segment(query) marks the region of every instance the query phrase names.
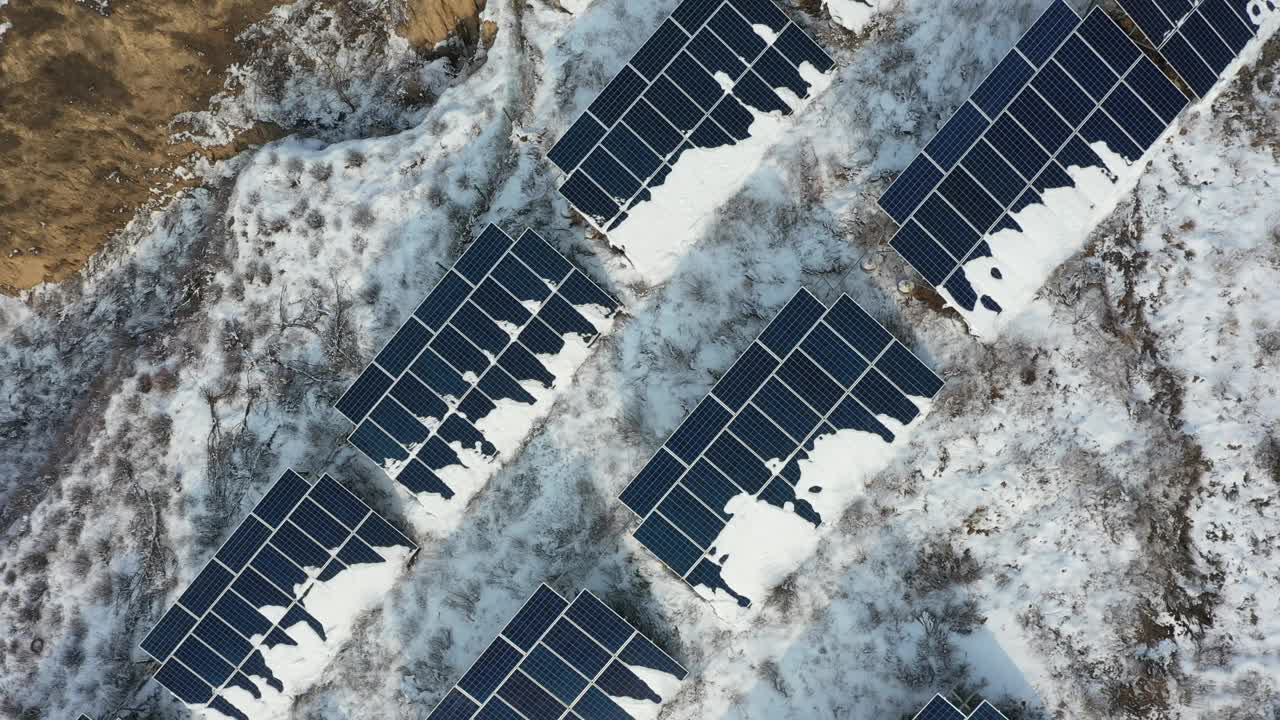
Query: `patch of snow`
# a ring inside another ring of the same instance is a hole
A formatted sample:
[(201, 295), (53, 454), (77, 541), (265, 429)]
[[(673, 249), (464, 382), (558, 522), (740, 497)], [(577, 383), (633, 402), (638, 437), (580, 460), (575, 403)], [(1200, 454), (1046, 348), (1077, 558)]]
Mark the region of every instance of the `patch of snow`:
[(559, 0), (562, 8), (572, 14), (579, 15), (592, 5), (593, 0)]
[(888, 4), (889, 0), (824, 0), (824, 4), (834, 22), (848, 30), (856, 33), (860, 32), (868, 26), (876, 14), (883, 12), (884, 6)]

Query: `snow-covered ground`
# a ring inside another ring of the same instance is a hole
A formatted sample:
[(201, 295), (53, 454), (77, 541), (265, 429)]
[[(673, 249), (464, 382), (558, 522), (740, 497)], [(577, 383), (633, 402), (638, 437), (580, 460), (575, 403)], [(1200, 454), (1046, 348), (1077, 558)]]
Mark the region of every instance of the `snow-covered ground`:
[[(906, 0), (886, 6), (859, 35), (793, 5), (785, 9), (837, 58), (836, 76), (698, 237), (657, 238), (683, 248), (664, 285), (654, 287), (572, 219), (544, 153), (675, 3), (668, 0), (596, 0), (575, 16), (543, 3), (488, 3), (498, 35), (403, 132), (328, 143), (295, 136), (201, 171), (209, 184), (138, 220), (75, 282), (0, 301), (0, 457), (5, 465), (0, 554), (0, 717), (52, 717), (141, 706), (150, 718), (184, 717), (186, 712), (147, 677), (135, 643), (282, 468), (332, 473), (403, 528), (407, 507), (383, 473), (342, 442), (349, 425), (330, 406), (471, 237), (490, 220), (510, 231), (533, 226), (629, 308), (518, 454), (473, 501), (462, 525), (444, 534), (419, 527), (420, 558), (408, 576), (355, 625), (348, 643), (291, 711), (295, 718), (420, 718), (442, 697), (538, 583), (592, 590), (691, 670), (663, 718), (869, 718), (913, 713), (936, 691), (961, 683), (1024, 717), (1266, 718), (1280, 700), (1280, 585), (1273, 560), (1280, 538), (1280, 371), (1279, 267), (1280, 47), (1274, 38), (1217, 98), (1191, 109), (1114, 211), (991, 344), (978, 344), (932, 294), (897, 292), (908, 271), (885, 246), (893, 229), (874, 200), (1041, 9), (1040, 1)], [(630, 537), (632, 516), (615, 498), (645, 460), (799, 286), (849, 293), (948, 380), (928, 417), (796, 573), (771, 593), (750, 628), (731, 627)]]

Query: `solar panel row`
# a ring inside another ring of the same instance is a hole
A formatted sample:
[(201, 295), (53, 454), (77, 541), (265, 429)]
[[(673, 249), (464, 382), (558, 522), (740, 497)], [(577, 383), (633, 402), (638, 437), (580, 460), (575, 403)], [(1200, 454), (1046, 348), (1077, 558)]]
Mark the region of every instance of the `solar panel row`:
[(1262, 19), (1251, 14), (1248, 0), (1168, 0), (1121, 0), (1122, 7), (1192, 90), (1201, 97), (1209, 92), (1226, 69), (1256, 34), (1256, 24)]
[(390, 547), (415, 552), (417, 547), (362, 501), (326, 475), (313, 485), (289, 470), (277, 480), (245, 520), (241, 523), (139, 645), (161, 665), (154, 678), (186, 704), (206, 707), (233, 719), (246, 717), (223, 693), (234, 686), (258, 697), (263, 686), (280, 684), (263, 654), (278, 645), (297, 645), (297, 633), (309, 631), (324, 638), (324, 625), (307, 611), (306, 597), (353, 566), (388, 562)]
[(682, 681), (687, 674), (684, 668), (588, 591), (581, 592), (571, 604), (545, 585), (540, 587), (429, 716), (429, 720), (507, 719), (550, 720), (573, 718), (580, 720), (625, 720), (634, 716), (624, 708), (646, 702), (661, 705), (665, 687), (655, 687), (641, 677), (660, 673)]
[(751, 600), (724, 582), (720, 555), (730, 551), (716, 544), (733, 518), (726, 505), (741, 494), (792, 511), (816, 527), (823, 518), (803, 496), (819, 493), (828, 478), (802, 477), (819, 441), (846, 430), (873, 434), (888, 445), (896, 439), (894, 429), (909, 425), (920, 415), (922, 402), (935, 396), (944, 383), (849, 297), (843, 296), (829, 309), (806, 290), (799, 291), (662, 446), (619, 497), (642, 520), (634, 536), (691, 586), (725, 590), (746, 607)]
[(489, 225), (406, 321), (335, 406), (356, 425), (349, 441), (411, 492), (453, 498), (458, 480), (454, 477), (468, 468), (491, 463), (500, 452), (515, 449), (496, 446), (485, 431), (487, 422), (498, 422), (503, 403), (531, 406), (540, 401), (533, 393), (567, 382), (549, 368), (563, 368), (566, 363), (552, 361), (566, 350), (566, 343), (589, 344), (609, 326), (619, 304), (530, 229), (516, 242), (494, 225)]
[(625, 220), (629, 209), (651, 198), (651, 190), (662, 185), (683, 152), (695, 148), (716, 148), (749, 138), (754, 112), (793, 112), (791, 96), (807, 98), (812, 84), (803, 69), (806, 65), (823, 74), (830, 71), (835, 62), (770, 0), (684, 0), (549, 152), (548, 157), (568, 176), (559, 191), (575, 207), (601, 229), (612, 229)]
[(1006, 716), (984, 699), (972, 712), (967, 714), (956, 707), (941, 695), (935, 695), (933, 699), (919, 712), (914, 716), (913, 720), (1007, 720)]
[(978, 294), (964, 266), (993, 254), (987, 238), (1005, 230), (1022, 232), (1017, 216), (1031, 206), (1044, 205), (1043, 195), (1051, 190), (1075, 187), (1070, 168), (1095, 168), (1112, 177), (1110, 168), (1093, 148), (1099, 143), (1128, 163), (1138, 161), (1186, 105), (1186, 98), (1101, 9), (1095, 8), (1082, 22), (1063, 0), (1055, 1), (879, 200), (882, 208), (901, 226), (890, 245), (929, 282), (942, 290), (963, 310), (972, 310), (980, 303), (993, 313), (1002, 311), (997, 299)]

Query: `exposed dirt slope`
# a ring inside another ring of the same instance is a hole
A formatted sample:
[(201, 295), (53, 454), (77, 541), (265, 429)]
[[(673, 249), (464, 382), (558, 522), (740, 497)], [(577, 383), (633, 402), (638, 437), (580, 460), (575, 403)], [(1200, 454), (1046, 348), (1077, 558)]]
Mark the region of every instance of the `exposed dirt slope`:
[(484, 9), (487, 0), (406, 0), (405, 19), (399, 32), (416, 47), (429, 50), (455, 33), (470, 45), (479, 38), (479, 13)]
[(206, 0), (196, 3), (160, 3), (125, 0), (103, 3), (103, 14), (67, 0), (22, 0), (0, 9), (0, 21), (13, 23), (0, 45), (0, 291), (10, 292), (66, 277), (75, 271), (151, 197), (152, 189), (167, 182), (168, 170), (194, 148), (168, 143), (168, 124), (176, 113), (205, 107), (209, 96), (221, 88), (226, 67), (237, 60), (236, 36), (281, 0)]

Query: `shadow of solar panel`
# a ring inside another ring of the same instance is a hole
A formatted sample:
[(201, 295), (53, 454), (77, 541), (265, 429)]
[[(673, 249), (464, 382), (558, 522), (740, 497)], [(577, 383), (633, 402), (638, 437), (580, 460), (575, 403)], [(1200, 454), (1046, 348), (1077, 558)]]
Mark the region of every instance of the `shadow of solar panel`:
[[(583, 590), (570, 604), (544, 584), (528, 600), (489, 648), (482, 654), (429, 717), (434, 718), (562, 718), (570, 707), (592, 713), (611, 707), (631, 719), (613, 699), (640, 699), (659, 704), (664, 700), (660, 690), (633, 669), (666, 674), (678, 682), (686, 677), (686, 670), (592, 594)], [(587, 713), (584, 718), (599, 716)]]
[[(892, 443), (896, 438), (876, 417), (893, 418), (901, 427), (913, 423), (941, 388), (943, 383), (876, 321), (845, 295), (828, 308), (804, 289), (787, 304), (656, 453), (619, 497), (641, 520), (633, 536), (667, 566), (702, 594), (725, 593), (743, 607), (750, 606), (750, 594), (727, 583), (722, 568), (724, 562), (752, 562), (750, 551), (725, 547), (728, 529), (753, 499), (790, 512), (816, 527), (822, 519), (810, 501), (830, 479), (822, 477), (822, 462), (830, 462), (830, 449), (874, 437), (876, 443)], [(827, 444), (826, 438), (848, 431), (854, 432)], [(771, 538), (772, 542), (785, 543), (788, 538)]]
[[(493, 414), (504, 399), (535, 406), (540, 400), (522, 383), (535, 382), (530, 388), (550, 390), (560, 387), (546, 360), (564, 350), (566, 336), (574, 335), (589, 345), (610, 324), (620, 305), (532, 231), (526, 231), (516, 242), (492, 224), (483, 231), (389, 343), (336, 405), (357, 426), (350, 438), (352, 444), (413, 494), (448, 500), (456, 496), (457, 473), (492, 473), (484, 461), (464, 464), (453, 447), (477, 451), (482, 458), (494, 458), (501, 450), (486, 438), (481, 422)], [(600, 147), (595, 152), (607, 157), (609, 151)], [(484, 484), (472, 475), (475, 487)], [(618, 142), (641, 142), (636, 137)]]
[[(313, 485), (287, 470), (273, 485), (140, 644), (141, 649), (162, 664), (155, 679), (184, 702), (236, 719), (244, 714), (220, 693), (233, 686), (257, 696), (270, 688), (281, 693), (284, 688), (266, 665), (260, 649), (297, 644), (286, 630), (306, 625), (322, 642), (326, 637), (323, 625), (300, 605), (304, 597), (316, 597), (330, 591), (324, 584), (338, 577), (351, 565), (385, 563), (390, 558), (408, 559), (418, 548), (352, 494), (326, 475)], [(248, 678), (261, 678), (263, 686)], [(358, 551), (342, 554), (358, 545)], [(312, 575), (300, 568), (312, 568)]]
[[(625, 221), (628, 209), (653, 199), (653, 183), (645, 183), (658, 172), (657, 160), (674, 166), (677, 158), (670, 154), (686, 140), (695, 148), (719, 148), (750, 137), (756, 113), (792, 114), (791, 97), (809, 98), (812, 86), (802, 69), (807, 66), (825, 75), (835, 66), (830, 57), (769, 0), (685, 0), (672, 12), (550, 150), (547, 157), (567, 176), (559, 191), (581, 214), (606, 233)], [(725, 78), (729, 87), (722, 87), (715, 75)], [(600, 155), (600, 148), (607, 148), (607, 157)]]

